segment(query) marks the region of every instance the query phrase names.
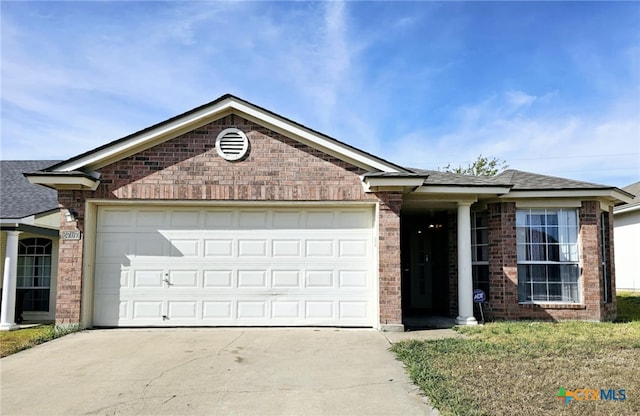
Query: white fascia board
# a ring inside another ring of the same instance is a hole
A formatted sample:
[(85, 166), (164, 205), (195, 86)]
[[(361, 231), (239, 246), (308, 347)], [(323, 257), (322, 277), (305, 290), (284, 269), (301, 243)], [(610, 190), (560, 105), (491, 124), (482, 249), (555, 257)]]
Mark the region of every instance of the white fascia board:
[(476, 187), (454, 186), (422, 186), (414, 191), (414, 193), (423, 194), (463, 194), (486, 195), (488, 194), (493, 195), (499, 195), (509, 193), (509, 187), (484, 187), (480, 186)]
[(100, 161), (111, 159), (116, 156), (123, 154), (122, 158), (129, 156), (126, 151), (130, 150), (139, 151), (138, 148), (150, 143), (155, 144), (165, 137), (167, 141), (183, 130), (190, 130), (206, 123), (211, 116), (222, 112), (230, 106), (231, 99), (229, 98), (216, 104), (174, 121), (168, 124), (159, 127), (103, 149), (89, 154), (84, 157), (59, 167), (56, 171), (68, 171), (81, 170), (88, 166), (98, 166), (93, 168), (96, 169), (103, 166)]
[(30, 216), (20, 218), (0, 219), (0, 224), (5, 225), (13, 225), (17, 226), (20, 224), (33, 225), (35, 221), (35, 216)]
[(382, 187), (416, 187), (421, 186), (426, 178), (426, 176), (420, 177), (368, 177), (364, 176), (362, 180), (371, 188)]
[(312, 147), (343, 160), (346, 160), (364, 169), (386, 172), (397, 172), (401, 171), (397, 167), (378, 159), (370, 156), (351, 148), (327, 139), (314, 133), (294, 125), (289, 122), (265, 113), (243, 103), (233, 102), (232, 107), (245, 115), (251, 120), (260, 124), (267, 123), (269, 128), (279, 133), (283, 133), (288, 136), (292, 136), (299, 141)]
[(41, 175), (29, 176), (27, 178), (30, 183), (42, 185), (57, 189), (65, 189), (88, 190), (92, 191), (96, 190), (101, 181), (97, 180), (93, 180), (87, 177), (54, 175), (49, 176)]
[(640, 204), (636, 204), (634, 205), (626, 206), (614, 207), (614, 215), (618, 214), (631, 212), (640, 210)]
[(519, 191), (512, 191), (500, 197), (504, 199), (517, 198), (608, 198), (612, 200), (617, 200), (623, 202), (630, 202), (631, 198), (626, 194), (614, 189), (589, 189), (567, 190), (558, 190), (551, 189), (547, 190)]
[(341, 159), (349, 161), (362, 168), (387, 172), (399, 172), (398, 168), (390, 164), (329, 140), (309, 131), (296, 126), (289, 122), (273, 116), (253, 107), (237, 101), (230, 97), (227, 99), (152, 130), (134, 136), (129, 139), (89, 154), (84, 157), (60, 166), (56, 171), (71, 171), (89, 168), (96, 169), (126, 157), (204, 125), (215, 119), (231, 113), (235, 110), (251, 120), (284, 134)]

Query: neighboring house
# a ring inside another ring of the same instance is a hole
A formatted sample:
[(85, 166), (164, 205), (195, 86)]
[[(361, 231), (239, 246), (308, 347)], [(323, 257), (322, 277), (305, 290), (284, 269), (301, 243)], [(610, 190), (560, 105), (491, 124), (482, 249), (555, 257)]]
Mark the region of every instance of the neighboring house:
[(617, 290), (627, 290), (640, 291), (640, 183), (639, 181), (622, 189), (636, 196), (628, 203), (614, 207), (614, 227), (615, 228), (614, 239), (616, 286)]
[[(22, 173), (43, 169), (60, 161), (0, 161), (0, 227), (1, 231), (0, 246), (1, 259), (0, 268), (3, 276), (2, 287), (2, 306), (0, 329), (10, 329), (23, 319), (27, 321), (54, 321), (56, 306), (56, 282), (58, 250), (58, 231), (60, 223), (60, 211), (55, 190), (32, 184), (24, 177)], [(4, 288), (9, 288), (10, 296), (3, 296), (8, 292)]]
[(472, 292), (477, 286), (488, 292), (487, 314), (493, 319), (565, 319), (610, 320), (616, 315), (612, 261), (613, 205), (631, 201), (630, 194), (613, 187), (508, 170), (494, 177), (475, 177), (402, 167), (344, 143), (236, 97), (226, 95), (210, 103), (60, 163), (25, 175), (33, 183), (55, 188), (64, 214), (71, 212), (70, 221), (61, 221), (56, 322), (89, 326), (350, 326), (400, 330), (408, 317), (427, 314), (452, 315), (461, 324), (476, 324)]

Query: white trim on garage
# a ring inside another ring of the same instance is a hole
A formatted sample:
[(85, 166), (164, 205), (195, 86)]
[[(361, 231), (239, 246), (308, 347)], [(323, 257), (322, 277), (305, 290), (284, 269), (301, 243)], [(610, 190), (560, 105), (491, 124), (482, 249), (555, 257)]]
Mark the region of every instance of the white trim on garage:
[(378, 298), (377, 203), (228, 203), (196, 204), (190, 201), (146, 201), (136, 204), (94, 200), (87, 203), (86, 226), (96, 230), (96, 240), (85, 242), (85, 263), (91, 270), (85, 269), (83, 322), (88, 326), (359, 326), (377, 327), (379, 311)]

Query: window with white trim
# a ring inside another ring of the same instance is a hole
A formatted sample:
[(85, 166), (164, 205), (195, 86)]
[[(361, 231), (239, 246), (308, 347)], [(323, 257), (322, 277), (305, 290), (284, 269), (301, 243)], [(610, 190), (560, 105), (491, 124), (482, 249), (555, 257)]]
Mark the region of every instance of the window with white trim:
[(473, 285), (474, 289), (480, 289), (484, 291), (487, 297), (489, 296), (489, 278), (488, 255), (489, 246), (488, 241), (488, 214), (485, 210), (484, 212), (472, 212), (471, 217), (471, 225), (472, 271)]
[(525, 209), (516, 211), (517, 252), (518, 270), (518, 296), (521, 303), (543, 302), (580, 303), (580, 273), (578, 243), (578, 215), (576, 209)]
[(17, 291), (18, 301), (22, 306), (21, 310), (26, 311), (49, 311), (49, 305), (51, 274), (52, 240), (44, 238), (28, 238), (19, 241), (18, 250), (17, 275)]

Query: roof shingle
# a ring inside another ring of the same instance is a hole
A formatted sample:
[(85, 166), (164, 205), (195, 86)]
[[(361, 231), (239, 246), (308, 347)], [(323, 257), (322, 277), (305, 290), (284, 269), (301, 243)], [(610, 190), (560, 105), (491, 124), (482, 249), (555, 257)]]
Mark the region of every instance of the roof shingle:
[(56, 190), (37, 185), (31, 184), (23, 175), (23, 173), (38, 171), (60, 162), (56, 160), (32, 160), (30, 161), (0, 161), (0, 218), (5, 219), (18, 219), (52, 210), (58, 208), (57, 195)]

